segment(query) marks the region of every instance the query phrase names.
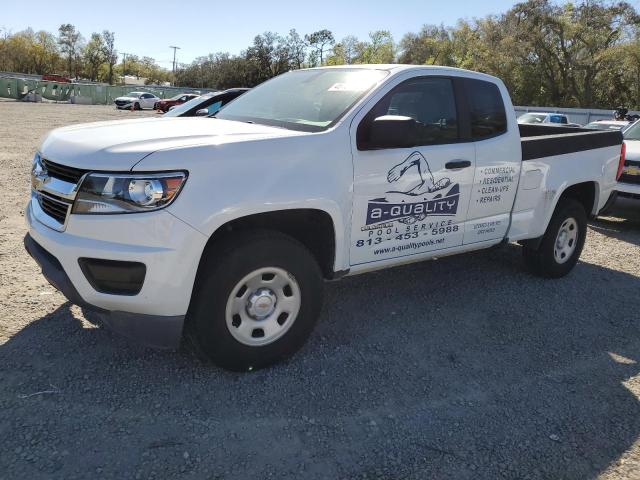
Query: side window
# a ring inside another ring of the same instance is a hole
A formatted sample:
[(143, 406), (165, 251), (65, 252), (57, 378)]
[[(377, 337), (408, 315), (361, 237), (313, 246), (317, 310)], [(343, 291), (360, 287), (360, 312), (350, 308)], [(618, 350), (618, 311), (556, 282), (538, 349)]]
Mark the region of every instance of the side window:
[(214, 114), (218, 112), (222, 105), (222, 101), (217, 101), (207, 107), (209, 114)]
[(472, 79), (465, 79), (471, 119), (471, 135), (474, 140), (479, 140), (499, 135), (507, 131), (507, 120), (503, 100), (497, 85), (484, 81)]
[(409, 117), (415, 121), (414, 125), (417, 136), (417, 145), (443, 144), (457, 141), (459, 137), (459, 129), (453, 83), (451, 79), (439, 77), (424, 77), (406, 81), (396, 87), (381, 100), (375, 106), (363, 121), (369, 124), (379, 117), (388, 115), (395, 116)]

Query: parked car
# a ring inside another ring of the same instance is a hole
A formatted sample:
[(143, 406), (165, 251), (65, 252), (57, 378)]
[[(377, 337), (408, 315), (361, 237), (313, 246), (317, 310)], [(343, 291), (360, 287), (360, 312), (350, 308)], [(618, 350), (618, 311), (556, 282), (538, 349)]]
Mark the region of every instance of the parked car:
[(587, 129), (598, 130), (622, 130), (629, 126), (630, 122), (625, 120), (600, 120), (598, 121), (590, 122), (583, 127)]
[(72, 83), (72, 80), (62, 75), (56, 74), (46, 74), (42, 76), (42, 80), (45, 81), (52, 81), (60, 83)]
[(171, 117), (209, 116), (215, 114), (225, 105), (249, 90), (248, 88), (235, 88), (226, 90), (208, 93), (194, 99), (179, 106), (170, 109), (164, 116)]
[[(555, 127), (518, 124), (505, 84), (495, 77), (454, 68), (399, 65), (365, 65), (291, 71), (265, 82), (233, 101), (211, 118), (163, 118), (153, 122), (146, 119), (99, 123), (55, 129), (44, 139), (32, 163), (32, 196), (25, 213), (28, 229), (25, 244), (49, 281), (75, 304), (99, 310), (106, 326), (157, 347), (174, 348), (180, 341), (185, 325), (205, 352), (222, 367), (245, 371), (269, 365), (298, 351), (312, 331), (323, 303), (323, 281), (518, 241), (523, 247), (525, 264), (537, 275), (554, 278), (569, 274), (578, 261), (587, 235), (587, 218), (599, 212), (615, 186), (622, 161), (622, 132), (571, 131), (564, 135)], [(423, 288), (438, 288), (436, 279), (425, 278)]]
[(567, 116), (563, 114), (538, 112), (529, 112), (518, 117), (518, 124), (535, 124), (554, 125), (568, 127), (580, 127), (580, 125), (575, 123), (570, 122)]
[(160, 98), (150, 93), (144, 92), (131, 92), (126, 95), (115, 99), (114, 103), (117, 109), (130, 109), (132, 108), (136, 110), (149, 109), (153, 109)]
[(623, 134), (626, 151), (626, 156), (624, 166), (622, 170), (620, 178), (616, 188), (618, 195), (627, 197), (640, 198), (640, 121), (636, 121), (635, 123), (624, 130)]
[(182, 104), (200, 96), (199, 94), (193, 94), (190, 93), (186, 94), (180, 94), (173, 97), (169, 99), (160, 100), (155, 104), (154, 109), (159, 111), (166, 112), (171, 108)]

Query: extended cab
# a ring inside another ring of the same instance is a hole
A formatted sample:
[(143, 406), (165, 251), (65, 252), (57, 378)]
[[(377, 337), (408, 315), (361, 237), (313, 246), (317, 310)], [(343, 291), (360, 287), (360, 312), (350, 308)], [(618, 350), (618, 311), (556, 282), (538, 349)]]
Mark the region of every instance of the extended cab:
[(154, 118), (76, 125), (51, 131), (40, 147), (32, 166), (32, 197), (25, 212), (29, 230), (24, 242), (46, 277), (74, 303), (103, 313), (106, 325), (156, 347), (176, 347), (186, 329), (212, 359), (226, 368), (242, 370), (266, 366), (296, 351), (310, 334), (321, 308), (324, 280), (514, 242), (522, 244), (525, 261), (534, 272), (550, 278), (568, 274), (577, 262), (585, 241), (587, 217), (598, 213), (610, 195), (621, 168), (622, 133), (519, 125), (504, 83), (491, 76), (452, 68), (391, 65), (305, 69), (283, 74), (247, 92), (211, 118)]

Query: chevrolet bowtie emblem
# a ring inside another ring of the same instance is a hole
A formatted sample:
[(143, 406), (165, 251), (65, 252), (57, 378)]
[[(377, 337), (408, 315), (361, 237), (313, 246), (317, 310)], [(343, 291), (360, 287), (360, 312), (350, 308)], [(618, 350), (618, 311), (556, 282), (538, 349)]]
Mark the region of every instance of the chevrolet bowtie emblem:
[(31, 173), (32, 181), (32, 185), (34, 189), (39, 190), (44, 183), (48, 180), (48, 172), (45, 166), (41, 162), (38, 158), (34, 163)]

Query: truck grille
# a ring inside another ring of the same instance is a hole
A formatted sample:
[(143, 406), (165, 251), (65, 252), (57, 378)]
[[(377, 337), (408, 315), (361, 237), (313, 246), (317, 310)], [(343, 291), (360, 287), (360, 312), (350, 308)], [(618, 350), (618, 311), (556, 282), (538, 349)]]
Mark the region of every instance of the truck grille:
[(64, 225), (65, 221), (71, 205), (71, 202), (61, 198), (50, 195), (46, 195), (40, 192), (36, 193), (38, 202), (43, 211), (62, 225)]
[(41, 159), (43, 164), (47, 170), (49, 176), (71, 183), (77, 184), (82, 176), (88, 171), (80, 169), (63, 165), (57, 164), (45, 159)]

